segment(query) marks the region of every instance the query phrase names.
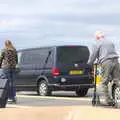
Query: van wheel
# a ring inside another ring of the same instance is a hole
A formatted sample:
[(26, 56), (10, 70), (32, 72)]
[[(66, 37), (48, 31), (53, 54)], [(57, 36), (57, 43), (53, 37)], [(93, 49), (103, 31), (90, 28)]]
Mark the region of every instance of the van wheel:
[(46, 81), (45, 80), (41, 80), (43, 81), (39, 82), (38, 89), (38, 95), (43, 96), (47, 96), (51, 95), (52, 91), (51, 92)]
[(80, 97), (84, 97), (87, 93), (88, 92), (88, 88), (81, 88), (76, 90), (76, 95)]

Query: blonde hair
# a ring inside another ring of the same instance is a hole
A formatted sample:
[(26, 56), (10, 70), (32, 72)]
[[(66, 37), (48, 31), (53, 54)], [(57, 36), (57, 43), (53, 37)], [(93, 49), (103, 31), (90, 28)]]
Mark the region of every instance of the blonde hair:
[(10, 40), (5, 40), (5, 49), (10, 50), (14, 50), (15, 48)]

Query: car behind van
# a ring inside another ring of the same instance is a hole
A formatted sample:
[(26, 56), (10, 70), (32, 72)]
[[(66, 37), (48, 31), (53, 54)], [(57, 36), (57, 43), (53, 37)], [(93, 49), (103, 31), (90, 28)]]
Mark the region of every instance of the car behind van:
[(89, 50), (87, 46), (70, 45), (65, 45), (63, 46), (54, 46), (48, 47), (32, 48), (20, 50), (18, 52), (18, 64), (17, 73), (16, 84), (17, 90), (26, 90), (37, 91), (38, 95), (44, 96), (51, 95), (52, 91), (64, 90), (69, 91), (76, 91), (77, 96), (84, 96), (86, 95), (89, 88), (93, 87), (93, 79), (92, 70), (88, 64), (87, 66), (87, 62), (89, 57)]

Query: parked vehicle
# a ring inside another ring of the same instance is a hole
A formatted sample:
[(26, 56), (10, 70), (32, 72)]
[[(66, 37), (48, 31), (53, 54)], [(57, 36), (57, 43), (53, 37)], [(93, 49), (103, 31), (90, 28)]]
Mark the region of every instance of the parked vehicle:
[(63, 46), (54, 46), (48, 47), (32, 48), (21, 50), (18, 51), (18, 64), (17, 73), (16, 84), (17, 90), (36, 90), (38, 94), (42, 96), (51, 95), (52, 91), (62, 90), (75, 91), (78, 96), (84, 96), (86, 95), (89, 88), (93, 87), (93, 81), (92, 70), (88, 64), (87, 66), (87, 62), (89, 57), (89, 50), (87, 46), (78, 45), (68, 46), (70, 45), (65, 45)]

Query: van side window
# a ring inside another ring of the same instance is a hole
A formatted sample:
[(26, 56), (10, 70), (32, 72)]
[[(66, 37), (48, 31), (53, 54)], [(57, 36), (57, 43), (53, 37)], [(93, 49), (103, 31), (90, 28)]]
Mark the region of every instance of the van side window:
[[(51, 53), (48, 59), (48, 61), (46, 65), (47, 68), (51, 68), (53, 66), (54, 62), (54, 55), (52, 50)], [(48, 53), (47, 52), (47, 54), (48, 54)], [(45, 57), (45, 59), (46, 59), (46, 58)]]
[(29, 64), (29, 56), (28, 51), (24, 51), (21, 57), (21, 62), (24, 66), (24, 64)]
[[(48, 55), (49, 50), (47, 49), (42, 48), (40, 49), (36, 49), (29, 51), (25, 51), (23, 55), (22, 65), (23, 64), (29, 65), (27, 64), (34, 65), (32, 64), (37, 65), (37, 63), (40, 67), (41, 68), (42, 68)], [(53, 63), (52, 57), (53, 59), (52, 55), (52, 53), (49, 57), (48, 61), (46, 65), (46, 67), (51, 67)]]

